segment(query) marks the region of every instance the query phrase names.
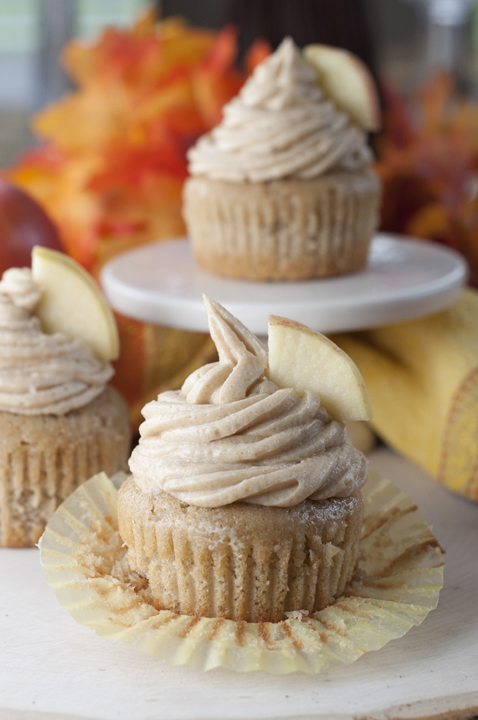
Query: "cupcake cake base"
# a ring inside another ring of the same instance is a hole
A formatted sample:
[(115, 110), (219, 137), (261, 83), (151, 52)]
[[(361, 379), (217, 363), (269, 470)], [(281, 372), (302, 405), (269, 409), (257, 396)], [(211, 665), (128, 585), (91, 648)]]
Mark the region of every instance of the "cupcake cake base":
[(217, 508), (203, 508), (186, 505), (165, 492), (145, 493), (130, 478), (121, 488), (118, 499), (119, 531), (128, 548), (128, 561), (132, 569), (144, 574), (148, 578), (156, 607), (184, 614), (252, 622), (277, 622), (285, 619), (286, 613), (299, 610), (311, 613), (323, 609), (341, 595), (355, 568), (363, 513), (363, 500), (360, 494), (317, 502), (306, 500), (291, 508), (269, 507), (240, 503)]
[(185, 184), (184, 197), (184, 214), (196, 260), (202, 268), (218, 275), (253, 280), (298, 280), (338, 275), (358, 270), (366, 264), (369, 245), (377, 226), (380, 197), (380, 182), (372, 170), (333, 172), (312, 180), (289, 179), (260, 183), (235, 183), (199, 177), (189, 178)]
[(357, 570), (341, 598), (328, 607), (311, 615), (295, 611), (280, 623), (248, 623), (216, 618), (194, 617), (156, 609), (147, 581), (129, 567), (117, 523), (117, 489), (127, 477), (123, 474), (109, 480), (103, 473), (82, 484), (60, 507), (50, 521), (40, 542), (40, 556), (46, 579), (53, 589), (59, 602), (79, 622), (105, 638), (117, 639), (173, 665), (187, 665), (201, 671), (223, 666), (238, 671), (262, 670), (276, 674), (295, 672), (322, 673), (340, 665), (347, 664), (403, 635), (415, 625), (419, 625), (436, 606), (443, 581), (443, 556), (437, 541), (413, 501), (390, 482), (372, 472), (364, 488), (364, 517)]
[(32, 547), (37, 543), (48, 521), (56, 509), (81, 483), (102, 470), (110, 474), (126, 468), (130, 447), (129, 415), (125, 402), (113, 388), (107, 387), (101, 394), (86, 406), (61, 416), (49, 415), (28, 416), (0, 411), (0, 547)]

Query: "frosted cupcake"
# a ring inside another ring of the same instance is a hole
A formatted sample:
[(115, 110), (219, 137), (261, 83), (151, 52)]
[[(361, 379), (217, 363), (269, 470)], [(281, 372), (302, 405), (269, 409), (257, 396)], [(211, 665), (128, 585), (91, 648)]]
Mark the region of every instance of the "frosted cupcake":
[(117, 391), (105, 386), (114, 373), (111, 365), (98, 359), (85, 343), (60, 333), (50, 334), (44, 333), (35, 311), (42, 293), (28, 269), (12, 269), (5, 272), (0, 283), (0, 546), (15, 547), (30, 547), (37, 542), (47, 522), (59, 504), (82, 482), (101, 470), (112, 473), (124, 468), (129, 454), (130, 432), (127, 407)]
[(258, 280), (292, 280), (330, 276), (357, 270), (365, 265), (370, 242), (378, 223), (380, 184), (371, 167), (372, 157), (363, 130), (326, 95), (319, 85), (316, 74), (291, 39), (286, 38), (275, 53), (261, 63), (239, 93), (224, 109), (223, 121), (210, 134), (203, 136), (188, 154), (190, 175), (184, 189), (184, 215), (196, 259), (201, 267), (219, 275)]
[(320, 610), (342, 593), (353, 572), (357, 558), (363, 506), (360, 489), (366, 478), (367, 464), (363, 455), (352, 447), (345, 434), (344, 424), (329, 417), (316, 394), (307, 391), (300, 397), (293, 388), (280, 388), (268, 378), (268, 355), (261, 343), (220, 305), (206, 299), (211, 335), (218, 349), (219, 362), (202, 367), (188, 378), (180, 391), (162, 393), (142, 410), (146, 421), (140, 427), (141, 438), (130, 459), (131, 478), (119, 489), (118, 515), (120, 534), (128, 547), (128, 564), (148, 578), (157, 608), (184, 614), (257, 622), (282, 620), (287, 612)]

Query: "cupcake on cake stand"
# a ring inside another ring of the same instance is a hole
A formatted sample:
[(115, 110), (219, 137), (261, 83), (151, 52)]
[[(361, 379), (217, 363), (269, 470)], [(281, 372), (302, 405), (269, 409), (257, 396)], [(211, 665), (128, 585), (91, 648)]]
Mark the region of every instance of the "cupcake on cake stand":
[(357, 330), (409, 320), (437, 312), (449, 306), (459, 295), (466, 281), (466, 263), (458, 254), (446, 248), (406, 238), (380, 233), (373, 238), (367, 267), (360, 272), (326, 279), (291, 282), (264, 282), (237, 280), (216, 276), (200, 269), (195, 262), (188, 239), (184, 238), (145, 245), (117, 256), (104, 266), (101, 278), (104, 291), (113, 308), (123, 314), (136, 319), (191, 331), (207, 332), (207, 318), (202, 299), (203, 293), (217, 300), (259, 335), (266, 336), (268, 316), (272, 313), (292, 318), (324, 333)]
[(277, 51), (258, 66), (237, 97), (224, 108), (224, 121), (199, 141), (189, 154), (191, 178), (186, 182), (184, 212), (192, 243), (186, 238), (150, 244), (114, 257), (103, 269), (101, 280), (110, 304), (120, 313), (140, 320), (191, 331), (208, 332), (203, 293), (217, 300), (255, 333), (265, 337), (269, 313), (290, 317), (324, 333), (362, 329), (413, 319), (442, 310), (456, 300), (466, 279), (466, 265), (458, 254), (438, 246), (384, 234), (373, 235), (378, 223), (379, 182), (371, 168), (372, 155), (367, 145), (367, 132), (377, 130), (380, 124), (379, 104), (372, 78), (360, 60), (346, 52), (321, 45), (311, 45), (302, 53), (286, 38)]

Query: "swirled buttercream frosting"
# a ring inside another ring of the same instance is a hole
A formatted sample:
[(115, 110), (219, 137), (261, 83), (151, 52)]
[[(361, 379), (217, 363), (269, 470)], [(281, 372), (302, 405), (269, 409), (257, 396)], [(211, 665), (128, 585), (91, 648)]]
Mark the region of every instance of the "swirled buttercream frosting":
[(301, 53), (290, 38), (286, 38), (275, 52), (257, 67), (240, 92), (223, 110), (223, 120), (211, 133), (204, 135), (188, 153), (190, 174), (235, 182), (249, 181), (258, 182), (289, 178), (314, 179), (332, 170), (357, 170), (368, 165), (372, 158), (364, 132), (325, 95), (319, 86), (316, 73), (303, 59)]
[(111, 365), (96, 358), (88, 346), (79, 340), (68, 337), (62, 333), (48, 334), (42, 331), (40, 321), (33, 312), (41, 294), (41, 289), (33, 280), (30, 269), (13, 268), (5, 272), (0, 283), (0, 410), (18, 414), (33, 415), (48, 414), (61, 415), (86, 405), (101, 393), (114, 372)]
[(264, 346), (242, 324), (216, 302), (205, 297), (211, 335), (218, 349), (219, 361), (202, 367), (187, 378), (181, 390), (164, 392), (142, 409), (145, 419), (140, 428), (140, 442), (131, 455), (130, 468), (138, 486), (145, 491), (164, 490), (191, 506), (216, 507), (239, 501), (262, 505), (290, 507), (307, 498), (314, 500), (348, 496), (357, 491), (365, 481), (368, 466), (364, 456), (351, 445), (345, 433), (344, 424), (331, 418), (321, 406), (319, 396), (307, 391), (301, 398), (293, 388), (279, 388), (267, 378), (268, 356)]

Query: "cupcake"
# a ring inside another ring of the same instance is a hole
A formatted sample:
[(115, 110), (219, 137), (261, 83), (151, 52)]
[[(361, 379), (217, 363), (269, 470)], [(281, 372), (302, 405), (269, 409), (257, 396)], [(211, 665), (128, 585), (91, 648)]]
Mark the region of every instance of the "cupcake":
[(202, 268), (218, 275), (257, 280), (294, 280), (325, 277), (359, 270), (365, 265), (370, 242), (378, 223), (380, 183), (371, 166), (372, 156), (363, 130), (326, 95), (319, 85), (316, 72), (305, 60), (291, 39), (286, 38), (277, 50), (257, 67), (236, 98), (224, 107), (222, 123), (210, 133), (202, 137), (188, 153), (190, 176), (184, 188), (184, 215), (195, 257)]
[(357, 559), (363, 507), (360, 489), (367, 475), (367, 461), (348, 441), (343, 423), (332, 418), (322, 406), (318, 395), (307, 390), (300, 397), (294, 388), (280, 388), (268, 378), (268, 354), (262, 345), (243, 325), (218, 304), (206, 298), (210, 332), (218, 350), (219, 361), (200, 368), (186, 380), (181, 390), (164, 392), (142, 410), (146, 421), (140, 427), (140, 441), (130, 459), (131, 478), (122, 485), (118, 497), (118, 519), (121, 536), (128, 548), (128, 560), (131, 568), (147, 577), (157, 608), (194, 616), (219, 617), (248, 622), (280, 621), (290, 612), (314, 613), (341, 595), (354, 570)]
[(111, 474), (125, 467), (129, 453), (130, 433), (127, 407), (117, 392), (106, 385), (113, 374), (112, 365), (97, 358), (85, 343), (61, 333), (48, 334), (42, 331), (40, 319), (34, 314), (43, 290), (34, 282), (30, 269), (6, 270), (0, 283), (0, 547), (29, 547), (36, 544), (55, 509), (79, 484), (102, 469)]

